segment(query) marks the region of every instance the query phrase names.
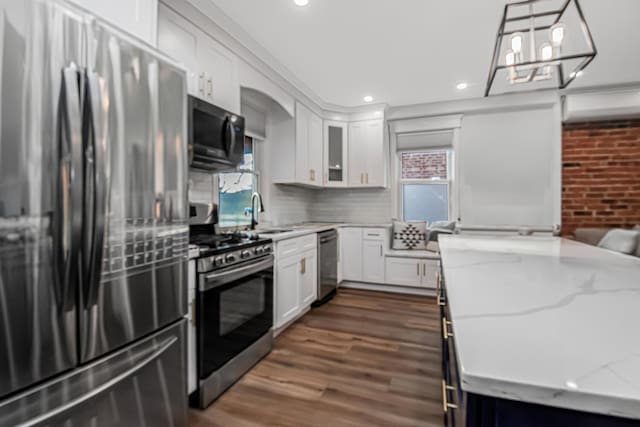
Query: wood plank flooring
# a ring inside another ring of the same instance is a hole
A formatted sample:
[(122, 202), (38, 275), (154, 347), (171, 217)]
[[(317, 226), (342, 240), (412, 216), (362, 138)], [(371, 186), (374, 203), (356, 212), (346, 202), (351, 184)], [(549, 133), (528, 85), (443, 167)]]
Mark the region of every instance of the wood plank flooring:
[(192, 427), (316, 426), (442, 426), (439, 314), (433, 298), (344, 289), (330, 303), (312, 310), (277, 338), (273, 351), (205, 411), (193, 410), (189, 414)]

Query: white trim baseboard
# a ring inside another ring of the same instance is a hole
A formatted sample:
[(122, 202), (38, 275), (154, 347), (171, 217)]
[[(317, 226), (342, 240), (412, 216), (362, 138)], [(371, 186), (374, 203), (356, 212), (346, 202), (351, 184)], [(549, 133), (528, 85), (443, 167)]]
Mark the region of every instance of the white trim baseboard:
[(436, 296), (437, 293), (435, 288), (417, 288), (401, 286), (358, 282), (344, 281), (339, 286), (339, 288), (354, 289), (368, 290), (386, 292), (415, 295), (428, 296)]

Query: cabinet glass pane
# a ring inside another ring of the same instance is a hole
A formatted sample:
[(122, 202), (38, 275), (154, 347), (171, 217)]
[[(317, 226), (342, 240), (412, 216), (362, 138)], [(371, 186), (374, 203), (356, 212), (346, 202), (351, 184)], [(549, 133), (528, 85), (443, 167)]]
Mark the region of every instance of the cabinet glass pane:
[(328, 161), (329, 181), (338, 182), (343, 180), (343, 130), (341, 127), (333, 126), (328, 126), (328, 156), (329, 160)]
[(448, 208), (449, 204), (448, 185), (444, 184), (405, 184), (403, 187), (403, 201), (404, 221), (427, 221), (431, 222), (435, 221), (448, 220)]

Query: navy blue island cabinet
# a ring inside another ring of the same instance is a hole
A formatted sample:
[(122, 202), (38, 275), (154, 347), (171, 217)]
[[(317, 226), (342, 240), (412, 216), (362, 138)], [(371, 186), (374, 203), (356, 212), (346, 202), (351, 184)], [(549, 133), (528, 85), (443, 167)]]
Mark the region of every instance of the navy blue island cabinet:
[(604, 415), (499, 398), (468, 392), (462, 390), (452, 322), (446, 295), (446, 287), (443, 273), (440, 270), (437, 279), (437, 303), (440, 309), (441, 329), (442, 369), (443, 373), (442, 386), (442, 397), (444, 417), (444, 426), (449, 427), (636, 427), (640, 427), (640, 421)]

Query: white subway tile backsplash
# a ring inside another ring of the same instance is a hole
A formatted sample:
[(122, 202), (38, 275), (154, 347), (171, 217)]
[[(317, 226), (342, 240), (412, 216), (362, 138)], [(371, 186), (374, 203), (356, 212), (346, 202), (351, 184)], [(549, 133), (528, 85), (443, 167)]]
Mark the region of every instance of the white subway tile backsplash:
[(333, 222), (370, 223), (382, 223), (391, 222), (392, 212), (391, 191), (387, 189), (322, 189), (315, 192), (310, 211), (310, 221), (317, 222)]

